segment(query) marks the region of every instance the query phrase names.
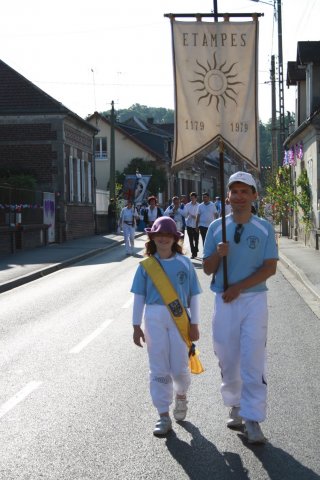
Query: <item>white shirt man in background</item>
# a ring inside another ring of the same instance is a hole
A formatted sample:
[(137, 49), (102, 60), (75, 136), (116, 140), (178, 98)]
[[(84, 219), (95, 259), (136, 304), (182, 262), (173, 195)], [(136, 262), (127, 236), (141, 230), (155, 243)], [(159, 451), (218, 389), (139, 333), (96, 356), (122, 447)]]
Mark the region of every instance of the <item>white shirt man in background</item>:
[(180, 200), (178, 196), (174, 196), (172, 199), (172, 203), (171, 204), (164, 212), (164, 216), (168, 216), (172, 218), (175, 222), (177, 227), (177, 230), (182, 233), (184, 233), (184, 219), (185, 213), (184, 215), (185, 206), (184, 204), (180, 204)]
[(203, 202), (198, 206), (198, 212), (196, 220), (196, 226), (199, 230), (202, 238), (203, 244), (204, 246), (206, 235), (208, 228), (212, 221), (218, 218), (218, 212), (214, 203), (210, 201), (210, 197), (208, 192), (204, 192), (202, 195)]

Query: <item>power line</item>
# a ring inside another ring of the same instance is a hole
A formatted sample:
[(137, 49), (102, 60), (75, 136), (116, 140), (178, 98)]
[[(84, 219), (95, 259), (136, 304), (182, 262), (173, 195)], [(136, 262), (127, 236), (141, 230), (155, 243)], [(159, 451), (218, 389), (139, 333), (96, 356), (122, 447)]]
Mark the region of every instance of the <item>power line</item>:
[[(136, 84), (124, 83), (120, 83), (116, 82), (118, 83), (95, 83), (95, 86), (114, 86), (135, 87), (149, 87), (147, 86), (154, 87), (172, 87), (173, 84)], [(91, 86), (94, 84), (91, 82), (74, 82), (56, 81), (52, 81), (34, 80), (39, 84), (48, 84), (69, 85), (74, 85)]]

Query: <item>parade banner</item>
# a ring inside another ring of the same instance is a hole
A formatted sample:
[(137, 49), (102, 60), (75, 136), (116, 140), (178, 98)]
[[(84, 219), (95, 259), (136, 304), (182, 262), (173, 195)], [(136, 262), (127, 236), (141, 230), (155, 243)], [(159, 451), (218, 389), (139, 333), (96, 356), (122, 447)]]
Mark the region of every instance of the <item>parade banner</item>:
[(172, 31), (175, 91), (175, 137), (173, 157), (173, 166), (179, 165), (212, 146), (220, 140), (241, 159), (258, 169), (259, 163), (257, 89), (257, 51), (258, 21), (240, 22), (206, 22), (202, 21), (190, 22), (172, 20)]
[(149, 182), (151, 178), (151, 175), (145, 175), (137, 174), (135, 175), (126, 175), (125, 178), (122, 194), (124, 199), (130, 200), (135, 204), (141, 204), (145, 200), (147, 193), (147, 189)]
[(147, 192), (147, 188), (151, 179), (151, 175), (143, 175), (139, 174), (139, 175), (136, 182), (135, 188), (135, 192), (134, 203), (138, 205), (143, 203), (144, 200), (146, 200)]

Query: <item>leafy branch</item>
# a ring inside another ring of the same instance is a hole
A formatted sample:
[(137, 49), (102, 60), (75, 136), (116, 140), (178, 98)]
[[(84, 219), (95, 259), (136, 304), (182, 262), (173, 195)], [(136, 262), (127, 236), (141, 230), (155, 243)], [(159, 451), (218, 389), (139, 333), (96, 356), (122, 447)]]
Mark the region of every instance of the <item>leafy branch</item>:
[(280, 167), (276, 173), (270, 180), (270, 184), (266, 188), (267, 195), (266, 196), (266, 201), (272, 204), (273, 210), (273, 216), (275, 223), (280, 223), (282, 218), (290, 214), (296, 205), (297, 203), (297, 199), (293, 191), (290, 174), (290, 168), (286, 167)]
[(297, 180), (297, 186), (300, 187), (300, 191), (298, 192), (296, 197), (297, 199), (297, 203), (302, 211), (302, 221), (304, 224), (307, 232), (311, 230), (312, 226), (311, 214), (312, 210), (311, 197), (311, 190), (307, 172), (304, 168)]

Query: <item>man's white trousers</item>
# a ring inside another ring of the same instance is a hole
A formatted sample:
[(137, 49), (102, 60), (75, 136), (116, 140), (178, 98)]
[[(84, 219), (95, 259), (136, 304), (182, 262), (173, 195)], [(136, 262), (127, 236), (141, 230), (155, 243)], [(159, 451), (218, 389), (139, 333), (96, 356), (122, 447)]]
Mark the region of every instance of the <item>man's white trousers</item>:
[(159, 414), (168, 412), (173, 399), (173, 393), (181, 395), (186, 394), (191, 381), (189, 369), (188, 349), (179, 332), (177, 327), (172, 319), (166, 306), (158, 305), (146, 305), (145, 314), (145, 337), (148, 351), (150, 372), (150, 391), (152, 400), (154, 405), (158, 410)]
[(268, 316), (266, 292), (241, 294), (237, 299), (229, 303), (223, 303), (222, 294), (216, 294), (215, 305), (213, 316), (213, 340), (214, 352), (218, 358), (222, 376), (221, 393), (225, 406), (240, 406), (240, 415), (245, 419), (261, 422), (266, 418), (266, 410), (267, 388), (265, 371), (266, 363), (266, 349)]

